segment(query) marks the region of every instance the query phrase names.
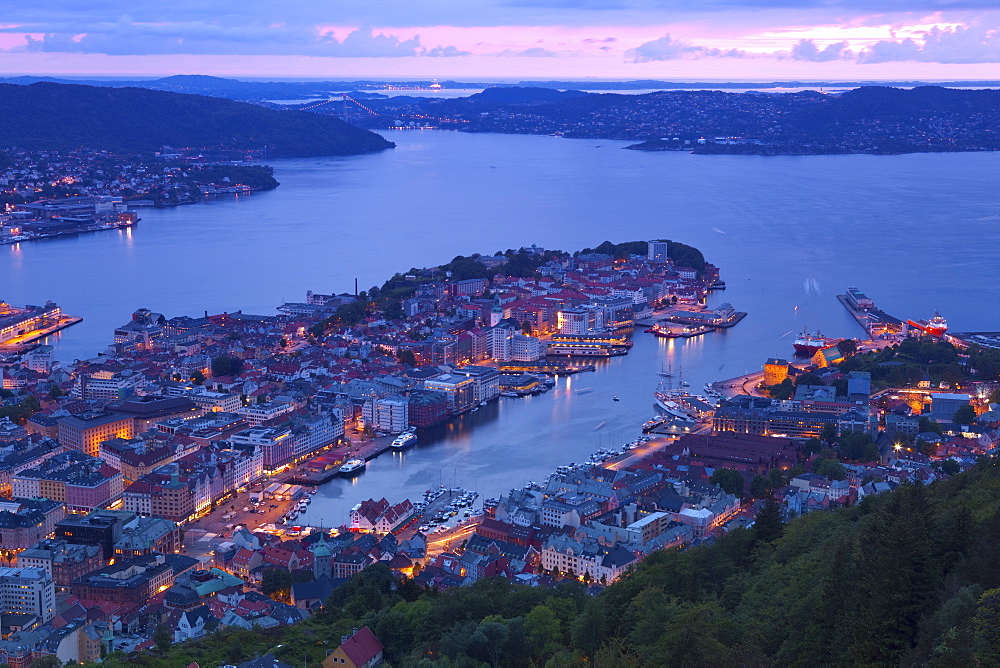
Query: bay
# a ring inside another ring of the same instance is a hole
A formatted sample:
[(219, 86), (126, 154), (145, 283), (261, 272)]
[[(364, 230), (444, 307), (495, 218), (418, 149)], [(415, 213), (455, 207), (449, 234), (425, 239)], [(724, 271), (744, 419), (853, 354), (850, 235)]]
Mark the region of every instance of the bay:
[[(171, 315), (229, 311), (271, 313), (282, 301), (302, 301), (306, 290), (338, 293), (380, 284), (394, 272), (446, 262), (457, 254), (488, 253), (528, 245), (574, 250), (609, 240), (668, 238), (694, 245), (719, 267), (730, 288), (712, 299), (730, 302), (750, 315), (733, 330), (682, 342), (661, 341), (640, 333), (633, 352), (542, 396), (502, 402), (464, 418), (402, 455), (382, 456), (355, 482), (335, 481), (322, 488), (304, 520), (339, 524), (352, 504), (368, 496), (415, 497), (438, 482), (475, 488), (488, 496), (543, 476), (558, 464), (584, 460), (592, 451), (632, 439), (649, 415), (658, 372), (668, 360), (698, 389), (703, 383), (756, 369), (769, 356), (788, 357), (793, 336), (805, 326), (831, 336), (859, 336), (862, 332), (833, 296), (855, 284), (887, 311), (899, 317), (927, 317), (939, 309), (954, 331), (999, 330), (1000, 154), (988, 153), (779, 157), (692, 155), (621, 150), (626, 142), (428, 131), (385, 132), (398, 148), (375, 156), (272, 161), (280, 187), (273, 191), (178, 208), (141, 210), (142, 222), (132, 231), (111, 231), (0, 248), (0, 297), (16, 305), (53, 299), (86, 321), (53, 338), (59, 360), (91, 357), (112, 341), (112, 331), (140, 306)], [(582, 383), (593, 392), (577, 394)]]

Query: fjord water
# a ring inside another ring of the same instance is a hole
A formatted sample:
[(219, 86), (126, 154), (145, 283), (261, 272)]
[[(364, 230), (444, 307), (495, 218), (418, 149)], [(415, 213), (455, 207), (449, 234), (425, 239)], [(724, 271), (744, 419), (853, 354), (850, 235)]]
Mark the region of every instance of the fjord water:
[(721, 269), (730, 289), (714, 295), (711, 302), (729, 301), (750, 315), (732, 330), (682, 342), (661, 341), (639, 332), (631, 355), (609, 361), (597, 373), (577, 376), (547, 395), (521, 400), (504, 400), (441, 430), (407, 453), (380, 457), (356, 482), (335, 481), (325, 486), (303, 520), (342, 523), (350, 506), (367, 496), (416, 497), (432, 485), (457, 483), (492, 496), (601, 448), (631, 440), (652, 413), (651, 392), (665, 363), (681, 369), (692, 388), (759, 367), (767, 356), (790, 356), (793, 335), (805, 326), (828, 335), (859, 336), (862, 332), (834, 297), (855, 284), (887, 311), (901, 317), (927, 317), (939, 309), (955, 331), (1000, 330), (1000, 153), (788, 157), (714, 156), (621, 150), (627, 142), (427, 131), (386, 132), (398, 148), (373, 156), (273, 161), (280, 187), (271, 192), (170, 209), (144, 209), (137, 228), (0, 247), (0, 297), (16, 305), (52, 299), (86, 320), (55, 338), (59, 360), (92, 357), (112, 340), (112, 330), (140, 306), (171, 315), (237, 310), (270, 314), (281, 301), (302, 301), (306, 290), (343, 292), (380, 283), (395, 272), (447, 262), (457, 254), (486, 253), (529, 245), (573, 250), (611, 240), (669, 238), (696, 246)]

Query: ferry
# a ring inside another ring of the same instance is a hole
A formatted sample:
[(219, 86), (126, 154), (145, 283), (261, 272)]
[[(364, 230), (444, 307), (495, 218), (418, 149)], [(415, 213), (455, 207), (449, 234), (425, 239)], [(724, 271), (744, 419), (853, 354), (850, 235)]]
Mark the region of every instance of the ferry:
[(418, 439), (417, 434), (410, 432), (406, 432), (396, 437), (392, 442), (390, 447), (397, 449), (403, 449), (415, 445)]
[(351, 459), (341, 466), (337, 473), (346, 476), (355, 475), (365, 469), (366, 465), (365, 460), (359, 459)]

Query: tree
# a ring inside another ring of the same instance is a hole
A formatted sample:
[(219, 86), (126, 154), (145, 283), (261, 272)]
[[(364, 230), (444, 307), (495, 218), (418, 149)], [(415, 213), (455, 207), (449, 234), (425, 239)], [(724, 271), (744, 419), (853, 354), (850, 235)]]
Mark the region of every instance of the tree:
[(755, 498), (759, 499), (764, 497), (771, 492), (771, 486), (770, 481), (766, 477), (759, 475), (755, 475), (750, 484), (749, 489), (750, 495)]
[(831, 480), (844, 480), (846, 477), (846, 471), (842, 463), (834, 459), (820, 458), (814, 461), (813, 470), (814, 472)]
[(809, 385), (814, 386), (822, 386), (826, 384), (818, 374), (811, 372), (806, 372), (808, 373), (800, 374), (795, 380), (795, 386), (802, 386)]
[(226, 354), (215, 357), (211, 362), (211, 369), (212, 375), (217, 377), (232, 376), (238, 375), (243, 370), (243, 361), (238, 357)]
[(787, 400), (793, 398), (795, 391), (795, 387), (790, 378), (785, 378), (782, 382), (768, 387), (768, 393), (771, 398), (782, 400)]
[(57, 657), (53, 655), (46, 655), (33, 660), (30, 665), (30, 668), (61, 668), (63, 665), (62, 661)]
[(770, 543), (781, 537), (784, 529), (781, 517), (780, 508), (773, 496), (769, 496), (766, 500), (763, 506), (757, 514), (754, 526), (754, 532), (755, 542), (760, 543)]
[(531, 335), (533, 330), (531, 323), (527, 320), (522, 322), (522, 333), (526, 335)]
[(940, 425), (935, 421), (927, 417), (920, 417), (918, 424), (918, 431), (921, 433), (927, 432), (942, 435), (943, 431)]
[(490, 615), (483, 620), (469, 639), (470, 645), (482, 647), (488, 657), (493, 668), (498, 668), (509, 633), (507, 625), (502, 617), (495, 615)]
[(261, 594), (275, 598), (283, 599), (289, 596), (292, 584), (295, 582), (294, 576), (287, 569), (271, 567), (264, 570), (262, 575), (261, 588)]
[(974, 643), (977, 657), (981, 665), (1000, 665), (1000, 589), (991, 589), (984, 592), (980, 598), (973, 625), (974, 631)]
[(953, 417), (953, 423), (960, 425), (973, 425), (976, 421), (976, 413), (974, 408), (970, 405), (967, 404), (960, 407), (955, 413)]
[(813, 437), (805, 441), (803, 445), (803, 455), (807, 457), (819, 452), (823, 449), (823, 443), (817, 438)]
[(155, 629), (152, 638), (155, 645), (160, 652), (164, 652), (169, 648), (173, 641), (173, 637), (168, 627), (163, 624), (158, 624)]
[(397, 358), (401, 364), (412, 367), (417, 366), (417, 360), (413, 351), (408, 348), (400, 348), (397, 354)]
[(726, 492), (734, 495), (738, 497), (742, 497), (744, 488), (744, 478), (739, 472), (732, 469), (722, 468), (717, 468), (713, 473), (710, 479), (710, 483), (718, 485)]
[(833, 443), (837, 437), (837, 425), (833, 422), (828, 422), (823, 425), (820, 436), (821, 440), (827, 443)]
[(204, 375), (201, 370), (195, 370), (192, 374), (191, 378), (192, 382), (198, 385), (203, 385), (206, 379)]
[(948, 475), (954, 475), (958, 474), (961, 470), (960, 464), (956, 461), (952, 459), (946, 459), (941, 462), (940, 468), (943, 472)]

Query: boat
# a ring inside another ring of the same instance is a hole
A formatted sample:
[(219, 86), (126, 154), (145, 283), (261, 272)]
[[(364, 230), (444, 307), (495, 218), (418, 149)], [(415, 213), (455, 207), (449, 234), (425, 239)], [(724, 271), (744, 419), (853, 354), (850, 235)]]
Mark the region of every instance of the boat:
[(487, 402), (488, 401), (481, 401), (479, 404), (480, 407), (485, 407), (488, 405)]
[(810, 357), (820, 350), (832, 347), (842, 339), (836, 338), (823, 337), (819, 332), (810, 335), (805, 329), (793, 343), (796, 356)]
[(356, 474), (363, 470), (366, 466), (365, 460), (359, 459), (351, 459), (341, 466), (337, 473), (347, 476)]
[(588, 387), (586, 388), (577, 389), (576, 394), (585, 394), (593, 391), (593, 388)]
[(613, 396), (613, 401), (617, 402), (621, 400), (620, 399), (618, 396)]
[(907, 324), (911, 327), (918, 329), (931, 336), (940, 337), (944, 336), (948, 328), (947, 320), (935, 310), (934, 316), (928, 320), (907, 320)]
[(646, 432), (650, 431), (666, 421), (666, 417), (662, 415), (658, 415), (643, 424), (642, 429), (645, 433)]
[(500, 392), (500, 396), (514, 398), (521, 396), (516, 392), (508, 390), (504, 391)]

